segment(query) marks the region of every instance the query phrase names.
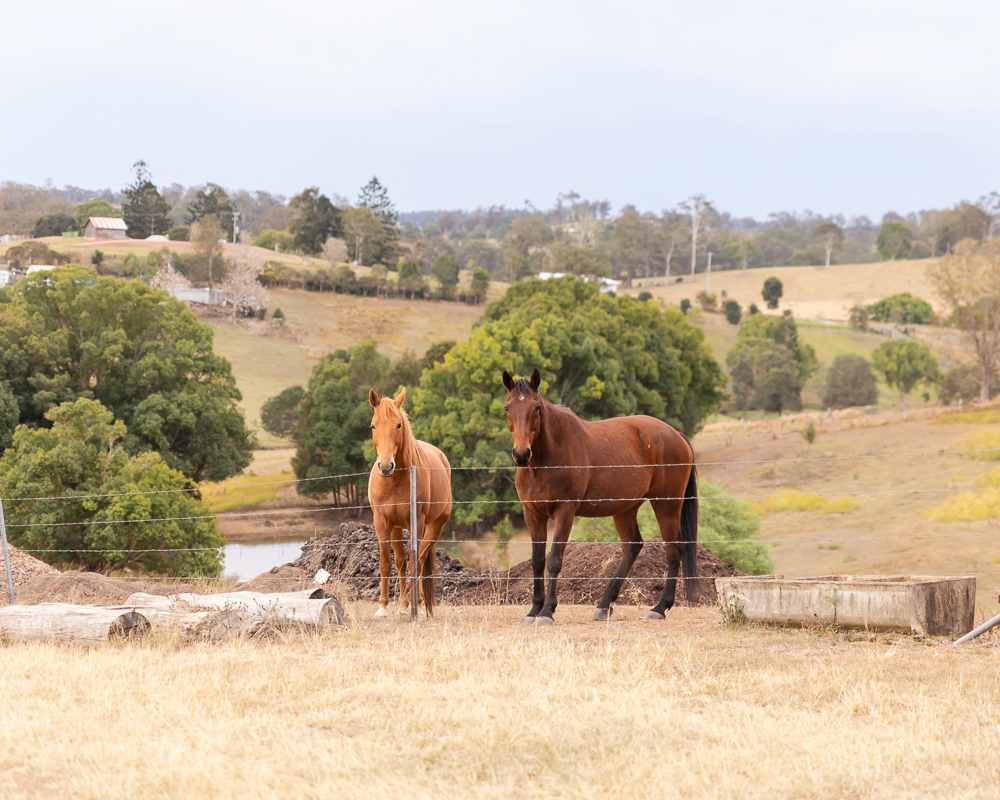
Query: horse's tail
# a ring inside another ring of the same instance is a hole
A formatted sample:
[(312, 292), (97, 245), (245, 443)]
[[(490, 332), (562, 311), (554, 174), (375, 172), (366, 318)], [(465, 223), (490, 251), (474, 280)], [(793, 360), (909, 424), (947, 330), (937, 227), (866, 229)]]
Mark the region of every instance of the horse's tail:
[[(680, 530), (681, 541), (685, 543), (682, 555), (684, 571), (686, 578), (691, 579), (695, 577), (697, 572), (696, 556), (698, 525), (698, 509), (699, 505), (697, 485), (696, 467), (693, 463), (685, 491), (681, 512)], [(688, 594), (689, 598), (692, 594), (689, 590)]]

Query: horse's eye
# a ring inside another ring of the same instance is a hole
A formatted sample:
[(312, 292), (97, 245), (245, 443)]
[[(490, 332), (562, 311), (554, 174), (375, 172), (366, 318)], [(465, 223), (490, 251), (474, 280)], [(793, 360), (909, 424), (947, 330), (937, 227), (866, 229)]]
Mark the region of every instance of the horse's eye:
[(374, 432), (375, 430), (375, 425), (372, 425), (371, 427), (371, 431)]
[(397, 431), (399, 428), (400, 430), (402, 426), (401, 423), (398, 423), (397, 426)]

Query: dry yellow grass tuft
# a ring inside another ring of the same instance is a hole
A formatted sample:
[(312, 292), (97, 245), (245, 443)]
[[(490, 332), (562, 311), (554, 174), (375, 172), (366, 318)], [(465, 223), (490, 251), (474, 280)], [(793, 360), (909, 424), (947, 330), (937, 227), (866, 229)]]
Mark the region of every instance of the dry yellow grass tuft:
[(1000, 407), (993, 406), (983, 408), (979, 408), (944, 414), (939, 417), (937, 421), (943, 424), (991, 424), (1000, 423)]
[(541, 629), (518, 625), (522, 609), (445, 607), (431, 623), (369, 622), (371, 607), (353, 608), (365, 622), (322, 637), (287, 634), (272, 641), (186, 646), (170, 640), (92, 650), (40, 645), (0, 647), (4, 718), (0, 731), (0, 796), (125, 797), (487, 797), (713, 797), (740, 798), (808, 797), (993, 796), (1000, 781), (1000, 731), (995, 714), (1000, 698), (1000, 649), (987, 643), (958, 650), (891, 637), (723, 626), (712, 609), (676, 609), (666, 623), (641, 624), (632, 609), (620, 609), (623, 624), (589, 624), (590, 608), (560, 607), (558, 625)]
[(762, 515), (781, 512), (815, 512), (833, 514), (841, 514), (851, 512), (858, 507), (857, 501), (849, 497), (826, 497), (816, 494), (811, 494), (789, 488), (752, 504), (755, 511)]
[(990, 461), (1000, 461), (1000, 431), (982, 431), (963, 437), (955, 446), (966, 455), (977, 460)]
[(950, 498), (943, 503), (928, 510), (927, 516), (931, 521), (950, 523), (979, 521), (1000, 517), (1000, 485), (995, 487), (960, 493)]
[(290, 472), (284, 471), (279, 473), (260, 475), (247, 473), (235, 476), (224, 481), (203, 483), (199, 487), (204, 503), (212, 513), (222, 513), (259, 505), (276, 499), (280, 491), (294, 482), (295, 476)]

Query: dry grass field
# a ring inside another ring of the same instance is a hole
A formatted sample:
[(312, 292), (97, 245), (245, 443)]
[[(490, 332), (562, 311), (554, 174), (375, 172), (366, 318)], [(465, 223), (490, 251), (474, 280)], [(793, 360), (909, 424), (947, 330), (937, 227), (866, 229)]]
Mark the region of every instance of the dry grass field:
[(590, 608), (562, 607), (556, 627), (521, 627), (521, 608), (442, 608), (434, 622), (372, 621), (372, 605), (355, 604), (348, 628), (321, 636), (287, 634), (274, 640), (188, 646), (169, 639), (93, 650), (41, 645), (1, 647), (0, 797), (100, 798), (409, 797), (722, 798), (995, 797), (999, 779), (1000, 648), (995, 639), (961, 649), (903, 637), (723, 626), (715, 609), (676, 609), (665, 623), (640, 623), (635, 609), (623, 609), (618, 624), (589, 623)]
[[(777, 276), (783, 283), (782, 309), (792, 309), (798, 319), (847, 320), (850, 307), (856, 304), (870, 304), (897, 292), (908, 291), (926, 299), (937, 307), (938, 301), (929, 280), (927, 269), (934, 261), (928, 260), (906, 260), (864, 264), (834, 265), (830, 267), (765, 267), (714, 272), (710, 278), (710, 291), (717, 294), (725, 290), (729, 298), (737, 300), (744, 308), (753, 302), (762, 308), (761, 286), (769, 276)], [(673, 306), (685, 297), (694, 302), (695, 295), (706, 287), (705, 275), (699, 273), (695, 278), (685, 277), (681, 283), (675, 283), (676, 278), (652, 278), (639, 281), (632, 293), (645, 289)]]

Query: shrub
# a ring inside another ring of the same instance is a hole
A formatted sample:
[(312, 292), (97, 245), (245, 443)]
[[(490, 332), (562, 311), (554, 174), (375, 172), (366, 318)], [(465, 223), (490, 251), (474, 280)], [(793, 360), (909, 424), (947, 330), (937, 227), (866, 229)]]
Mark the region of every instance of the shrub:
[(783, 285), (779, 278), (773, 276), (766, 279), (762, 287), (762, 297), (765, 301), (768, 308), (775, 309), (779, 307), (779, 303), (783, 293)]
[(653, 299), (653, 295), (648, 291), (644, 290), (639, 293), (638, 298), (641, 301), (647, 301)]
[(44, 216), (37, 220), (32, 232), (32, 237), (37, 238), (62, 235), (64, 232), (76, 229), (76, 224), (73, 217), (64, 213), (52, 213)]
[[(699, 481), (699, 495), (708, 501), (699, 505), (699, 539), (706, 548), (741, 572), (752, 574), (767, 574), (773, 571), (773, 564), (765, 544), (757, 540), (759, 522), (756, 514), (750, 504), (726, 493), (719, 485), (706, 481)], [(618, 540), (612, 520), (608, 518), (577, 518), (572, 535), (574, 540), (614, 542)], [(660, 538), (658, 525), (649, 504), (644, 504), (639, 511), (638, 522), (645, 539), (654, 542)]]
[(810, 421), (805, 427), (802, 432), (803, 437), (809, 445), (814, 444), (817, 434), (817, 430), (814, 421)]
[(102, 264), (105, 258), (104, 253), (99, 249), (93, 250), (90, 260), (91, 264), (99, 268)]
[(272, 320), (280, 325), (284, 324), (286, 318), (284, 314), (282, 309), (280, 307), (275, 309), (272, 315)]
[(755, 315), (760, 313), (760, 310), (756, 303), (751, 303), (748, 308), (748, 315)]
[(679, 306), (682, 313), (687, 315), (690, 310), (692, 306), (691, 301), (687, 298), (683, 298), (680, 302)]
[(9, 248), (4, 257), (10, 267), (19, 268), (25, 268), (33, 264), (61, 265), (70, 262), (69, 257), (52, 250), (46, 243), (34, 241), (27, 241)]
[(881, 344), (874, 352), (872, 361), (874, 368), (882, 374), (888, 384), (899, 389), (903, 398), (919, 383), (930, 384), (936, 382), (938, 378), (937, 361), (926, 345), (911, 339), (898, 339)]
[(978, 398), (980, 394), (980, 368), (975, 365), (964, 365), (953, 368), (945, 373), (940, 383), (939, 390), (939, 396), (942, 404), (949, 405), (957, 401), (969, 402)]
[(724, 305), (723, 308), (726, 320), (733, 325), (738, 325), (742, 316), (742, 310), (739, 303), (734, 300), (727, 300)]
[(860, 305), (855, 305), (851, 307), (849, 314), (849, 326), (853, 329), (863, 331), (868, 330), (869, 314), (868, 308)]
[(286, 389), (265, 402), (261, 409), (261, 423), (265, 430), (273, 435), (280, 437), (290, 437), (298, 425), (300, 408), (305, 395), (305, 390), (300, 386), (293, 386)]
[(289, 231), (285, 229), (272, 229), (268, 228), (260, 231), (254, 239), (253, 244), (256, 246), (280, 252), (286, 252), (294, 249), (295, 241), (293, 234)]
[(168, 229), (167, 236), (168, 240), (173, 241), (190, 241), (190, 228), (187, 226), (175, 226)]
[(868, 314), (871, 319), (882, 322), (929, 324), (933, 321), (934, 316), (933, 307), (926, 301), (907, 292), (889, 296), (867, 307)]
[(703, 290), (696, 295), (696, 300), (704, 311), (709, 312), (714, 312), (717, 308), (717, 297), (714, 293), (710, 293)]
[(875, 405), (878, 398), (877, 381), (868, 361), (859, 355), (851, 354), (843, 354), (835, 359), (827, 375), (823, 401), (824, 405), (829, 408), (843, 408), (857, 406)]

